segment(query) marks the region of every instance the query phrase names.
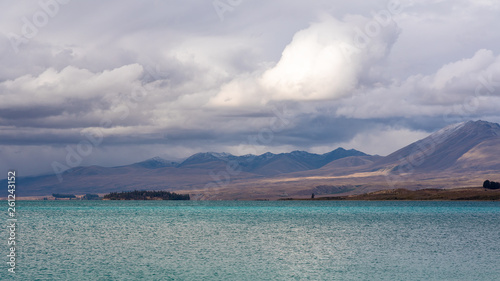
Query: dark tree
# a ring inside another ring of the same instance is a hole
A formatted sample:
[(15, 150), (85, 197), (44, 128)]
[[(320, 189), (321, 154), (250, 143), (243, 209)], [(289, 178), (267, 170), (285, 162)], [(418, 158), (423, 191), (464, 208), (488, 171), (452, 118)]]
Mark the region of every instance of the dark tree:
[(500, 189), (500, 183), (498, 182), (496, 182), (487, 180), (483, 183), (483, 187), (487, 189)]
[(488, 180), (484, 181), (483, 186), (483, 188), (489, 189), (490, 187), (490, 182), (491, 181)]
[(314, 199), (315, 198), (315, 194), (313, 193), (312, 192), (311, 199)]
[(100, 199), (98, 194), (87, 194), (81, 199), (86, 200), (98, 200)]
[(72, 194), (54, 194), (56, 193), (52, 194), (53, 197), (58, 198), (70, 198), (68, 199), (76, 198), (76, 196)]
[(500, 183), (498, 182), (490, 182), (490, 189), (500, 189)]
[(135, 191), (117, 193), (119, 192), (113, 192), (104, 196), (104, 199), (113, 200), (190, 200), (189, 194), (185, 195), (172, 192), (162, 191), (140, 191), (135, 190)]

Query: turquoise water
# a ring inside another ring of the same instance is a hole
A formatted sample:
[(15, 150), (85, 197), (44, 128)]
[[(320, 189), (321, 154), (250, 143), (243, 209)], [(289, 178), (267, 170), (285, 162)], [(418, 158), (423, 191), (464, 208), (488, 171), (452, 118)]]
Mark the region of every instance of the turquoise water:
[[(17, 238), (20, 245), (15, 278), (7, 272), (5, 262), (0, 276), (2, 280), (500, 280), (500, 202), (305, 202), (297, 201), (273, 202), (127, 201), (17, 201), (18, 225)], [(5, 247), (8, 234), (4, 230)]]

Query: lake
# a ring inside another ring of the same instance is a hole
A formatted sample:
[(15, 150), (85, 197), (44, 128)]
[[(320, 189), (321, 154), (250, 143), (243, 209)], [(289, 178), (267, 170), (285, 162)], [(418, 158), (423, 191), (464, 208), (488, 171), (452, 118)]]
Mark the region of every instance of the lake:
[[(290, 280), (498, 280), (500, 276), (500, 202), (459, 202), (277, 201), (262, 202), (244, 201), (17, 201), (18, 226), (17, 230), (18, 258), (15, 280)], [(10, 275), (4, 262), (0, 280)], [(4, 250), (8, 247), (4, 231)]]

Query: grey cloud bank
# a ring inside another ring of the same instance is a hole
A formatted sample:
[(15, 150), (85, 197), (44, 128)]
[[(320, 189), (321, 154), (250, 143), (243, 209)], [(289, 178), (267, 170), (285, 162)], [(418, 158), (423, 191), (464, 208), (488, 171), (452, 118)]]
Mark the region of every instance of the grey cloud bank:
[(256, 152), (284, 152), (298, 149), (319, 153), (330, 151), (341, 145), (368, 153), (383, 155), (412, 142), (445, 125), (471, 119), (500, 122), (500, 35), (493, 27), (498, 26), (500, 6), (496, 1), (358, 1), (188, 1), (80, 1), (44, 0), (37, 2), (4, 1), (0, 5), (3, 20), (0, 24), (0, 170), (17, 169), (25, 175), (52, 171), (53, 161), (64, 163), (68, 147), (76, 150), (90, 132), (98, 132), (103, 139), (81, 161), (81, 165), (121, 165), (160, 155), (167, 157), (184, 157), (200, 151), (224, 151), (236, 154), (242, 150), (241, 145), (267, 128), (277, 109), (286, 117), (286, 125), (274, 133), (271, 141), (257, 143)]

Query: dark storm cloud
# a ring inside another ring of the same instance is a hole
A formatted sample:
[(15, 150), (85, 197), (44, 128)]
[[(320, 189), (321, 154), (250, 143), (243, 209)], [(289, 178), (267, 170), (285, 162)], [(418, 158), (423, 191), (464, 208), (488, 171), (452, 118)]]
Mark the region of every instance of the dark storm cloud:
[(278, 134), (277, 140), (281, 138), (285, 139), (292, 144), (298, 147), (306, 147), (312, 143), (319, 145), (325, 145), (342, 142), (346, 142), (351, 139), (356, 135), (373, 126), (374, 122), (370, 120), (349, 119), (343, 118), (337, 118), (332, 116), (320, 115), (312, 116), (302, 115), (296, 117), (292, 127)]
[(7, 124), (2, 125), (7, 125), (15, 120), (22, 120), (40, 118), (55, 116), (60, 115), (64, 110), (63, 108), (45, 107), (36, 107), (28, 108), (3, 108), (0, 112), (0, 124), (2, 123), (1, 119), (5, 119)]
[(82, 137), (73, 132), (66, 132), (68, 131), (60, 132), (45, 132), (41, 130), (33, 129), (26, 129), (14, 131), (10, 127), (7, 131), (4, 127), (2, 130), (2, 137), (0, 140), (0, 145), (59, 145), (73, 143), (78, 143), (82, 138)]

